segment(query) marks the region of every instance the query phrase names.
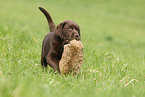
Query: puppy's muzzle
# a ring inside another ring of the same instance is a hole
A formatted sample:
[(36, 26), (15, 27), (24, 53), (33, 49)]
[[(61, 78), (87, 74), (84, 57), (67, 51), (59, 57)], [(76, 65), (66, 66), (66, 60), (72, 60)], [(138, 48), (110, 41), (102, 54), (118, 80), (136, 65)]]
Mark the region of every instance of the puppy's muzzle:
[(74, 39), (79, 40), (80, 40), (80, 38), (79, 34), (74, 34)]

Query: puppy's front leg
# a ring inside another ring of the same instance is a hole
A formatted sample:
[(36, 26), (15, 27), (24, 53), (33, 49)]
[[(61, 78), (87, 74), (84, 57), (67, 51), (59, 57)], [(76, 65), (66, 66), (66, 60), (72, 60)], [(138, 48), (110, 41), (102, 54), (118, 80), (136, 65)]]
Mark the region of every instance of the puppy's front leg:
[(49, 63), (54, 69), (55, 73), (59, 72), (58, 73), (60, 74), (59, 64), (59, 60), (51, 56), (47, 57), (47, 63)]

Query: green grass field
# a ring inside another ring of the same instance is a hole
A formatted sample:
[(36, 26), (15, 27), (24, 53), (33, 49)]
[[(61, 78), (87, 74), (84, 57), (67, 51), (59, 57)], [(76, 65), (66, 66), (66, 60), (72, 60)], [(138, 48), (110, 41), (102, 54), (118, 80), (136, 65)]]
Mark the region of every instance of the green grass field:
[[(70, 1), (68, 0), (1, 0), (0, 3), (0, 97), (145, 97), (145, 0), (75, 0)], [(41, 6), (48, 10), (52, 17), (55, 23), (58, 24), (64, 20), (69, 19), (73, 20), (79, 24), (81, 29), (82, 42), (84, 46), (84, 62), (81, 71), (77, 77), (71, 75), (67, 76), (64, 76), (56, 74), (49, 68), (48, 73), (42, 72), (40, 62), (41, 44), (44, 37), (49, 31), (48, 25), (44, 16), (37, 7)]]

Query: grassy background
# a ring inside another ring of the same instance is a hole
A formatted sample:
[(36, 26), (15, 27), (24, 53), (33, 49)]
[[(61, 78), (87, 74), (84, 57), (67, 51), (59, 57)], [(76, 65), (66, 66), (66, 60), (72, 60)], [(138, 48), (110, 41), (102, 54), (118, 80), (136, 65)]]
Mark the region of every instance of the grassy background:
[[(70, 1), (68, 0), (1, 0), (0, 3), (0, 97), (98, 97), (144, 97), (145, 93), (145, 24), (145, 5), (144, 7), (145, 1), (143, 0), (75, 0)], [(85, 56), (83, 66), (78, 78), (74, 77), (70, 75), (66, 77), (59, 75), (54, 74), (50, 68), (47, 73), (41, 71), (40, 64), (40, 60), (41, 44), (44, 37), (49, 31), (48, 26), (46, 20), (44, 16), (38, 9), (39, 6), (41, 6), (48, 10), (52, 17), (55, 23), (58, 24), (64, 20), (69, 19), (76, 21), (80, 25), (81, 29), (82, 41), (85, 48), (84, 51)]]

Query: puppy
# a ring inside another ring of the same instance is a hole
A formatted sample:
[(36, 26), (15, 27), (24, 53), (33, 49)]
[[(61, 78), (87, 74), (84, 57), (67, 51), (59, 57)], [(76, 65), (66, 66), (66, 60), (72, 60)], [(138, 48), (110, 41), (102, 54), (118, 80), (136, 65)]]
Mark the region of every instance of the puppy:
[(51, 32), (47, 34), (44, 38), (42, 45), (41, 59), (41, 63), (42, 67), (47, 68), (47, 64), (48, 65), (54, 69), (54, 71), (60, 73), (59, 65), (59, 61), (61, 60), (63, 49), (64, 51), (64, 45), (69, 43), (70, 41), (74, 39), (77, 40), (81, 40), (80, 29), (79, 25), (73, 21), (71, 20), (65, 20), (56, 26), (55, 25), (50, 15), (44, 8), (40, 7), (38, 8), (42, 11), (46, 18), (49, 26), (50, 31)]

